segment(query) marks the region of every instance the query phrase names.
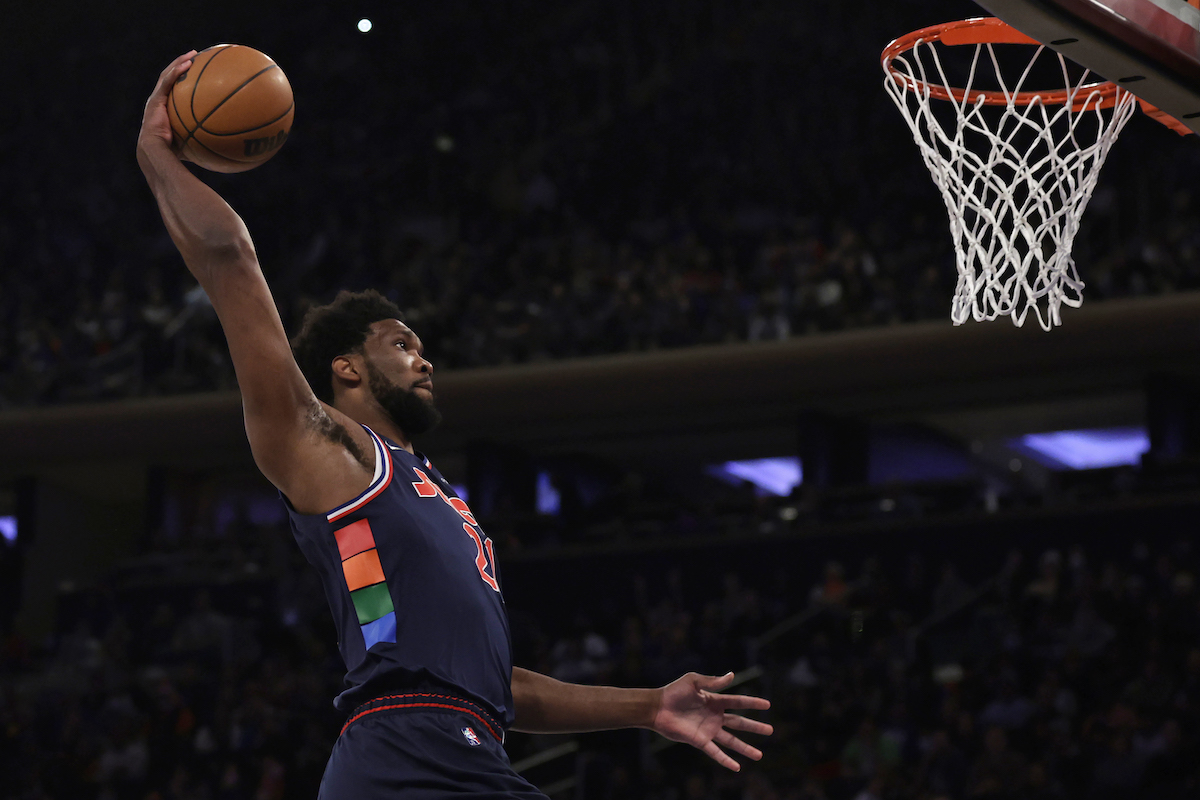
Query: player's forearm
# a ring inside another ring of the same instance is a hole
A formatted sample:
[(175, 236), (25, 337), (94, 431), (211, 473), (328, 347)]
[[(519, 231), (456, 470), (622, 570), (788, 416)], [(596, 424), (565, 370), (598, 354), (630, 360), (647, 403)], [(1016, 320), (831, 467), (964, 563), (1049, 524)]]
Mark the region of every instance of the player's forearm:
[(139, 164), (155, 197), (168, 232), (181, 253), (187, 266), (204, 287), (214, 267), (224, 262), (252, 260), (255, 252), (248, 231), (242, 220), (218, 194), (190, 173), (173, 152), (161, 141), (139, 142), (137, 152)]
[(661, 690), (590, 686), (565, 683), (541, 674), (514, 667), (512, 685), (515, 714), (514, 730), (530, 733), (572, 733), (634, 727), (650, 728), (661, 703)]

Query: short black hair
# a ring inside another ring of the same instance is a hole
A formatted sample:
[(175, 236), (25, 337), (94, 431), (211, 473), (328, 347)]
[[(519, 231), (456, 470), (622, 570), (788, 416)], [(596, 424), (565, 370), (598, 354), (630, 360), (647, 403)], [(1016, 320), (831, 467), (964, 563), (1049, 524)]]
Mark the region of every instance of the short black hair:
[(327, 403), (333, 403), (332, 361), (338, 356), (360, 352), (374, 322), (390, 319), (403, 320), (398, 306), (375, 290), (356, 292), (342, 290), (330, 304), (310, 308), (305, 316), (298, 334), (293, 338), (291, 345), (297, 363), (317, 398)]

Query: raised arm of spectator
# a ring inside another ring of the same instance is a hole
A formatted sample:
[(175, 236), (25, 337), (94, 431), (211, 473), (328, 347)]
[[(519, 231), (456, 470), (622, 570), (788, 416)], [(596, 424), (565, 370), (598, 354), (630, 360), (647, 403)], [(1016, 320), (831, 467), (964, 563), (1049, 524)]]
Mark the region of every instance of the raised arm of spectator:
[(137, 147), (138, 162), (152, 190), (167, 229), (189, 269), (209, 297), (224, 329), (242, 395), (247, 432), (255, 460), (264, 474), (304, 512), (320, 513), (358, 495), (370, 482), (375, 452), (365, 431), (331, 407), (318, 402), (297, 366), (246, 225), (228, 204), (184, 166), (173, 149), (166, 104), (172, 85), (191, 65), (194, 51), (176, 58), (162, 73), (147, 102)]
[(726, 768), (738, 772), (741, 766), (726, 751), (731, 751), (752, 760), (762, 759), (762, 752), (734, 735), (731, 730), (767, 735), (774, 731), (771, 725), (728, 712), (732, 710), (764, 710), (770, 707), (769, 701), (759, 697), (719, 694), (735, 680), (732, 672), (718, 678), (689, 673), (664, 687), (656, 689), (635, 689), (568, 684), (522, 668), (513, 668), (512, 686), (515, 714), (514, 730), (533, 733), (570, 733), (637, 727), (653, 730), (674, 741), (692, 745)]

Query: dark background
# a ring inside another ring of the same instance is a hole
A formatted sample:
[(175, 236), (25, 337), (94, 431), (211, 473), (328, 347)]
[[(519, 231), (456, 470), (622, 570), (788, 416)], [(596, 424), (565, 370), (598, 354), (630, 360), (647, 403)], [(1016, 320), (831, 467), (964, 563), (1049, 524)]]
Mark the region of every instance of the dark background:
[[(1138, 116), (1115, 145), (1075, 246), (1087, 303), (1050, 333), (1005, 322), (954, 328), (946, 321), (955, 275), (944, 207), (883, 84), (878, 54), (888, 40), (921, 26), (980, 13), (971, 2), (847, 4), (712, 2), (431, 3), (296, 7), (273, 4), (45, 4), (9, 12), (0, 75), (0, 514), (18, 521), (17, 540), (0, 546), (0, 798), (312, 798), (341, 720), (330, 705), (342, 673), (323, 596), (287, 532), (274, 492), (252, 468), (223, 337), (165, 233), (133, 157), (142, 104), (162, 68), (178, 53), (220, 42), (247, 43), (273, 56), (290, 78), (298, 107), (290, 141), (267, 165), (242, 176), (203, 175), (246, 219), (287, 326), (340, 288), (379, 288), (399, 303), (437, 366), (445, 426), (421, 445), (469, 498), (498, 547), (519, 664), (581, 682), (659, 686), (685, 671), (739, 671), (739, 688), (772, 698), (766, 757), (734, 776), (645, 732), (509, 739), (516, 768), (555, 798), (1167, 798), (1195, 796), (1200, 728), (1200, 607), (1195, 590), (1200, 431), (1196, 368), (1200, 265), (1195, 219), (1196, 144)], [(1039, 461), (1013, 442), (1027, 432), (1117, 426), (1146, 429), (1152, 448), (1135, 464), (1076, 471)], [(716, 480), (707, 468), (730, 458), (800, 456), (806, 480), (786, 498)], [(557, 513), (538, 512), (538, 480), (559, 492)]]

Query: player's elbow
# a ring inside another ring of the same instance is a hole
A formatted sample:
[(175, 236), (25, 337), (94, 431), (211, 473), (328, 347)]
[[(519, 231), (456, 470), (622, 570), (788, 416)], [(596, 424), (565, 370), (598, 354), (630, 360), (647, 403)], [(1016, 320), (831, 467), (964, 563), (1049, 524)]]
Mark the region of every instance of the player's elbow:
[(223, 270), (241, 268), (258, 270), (257, 255), (251, 239), (244, 233), (221, 230), (206, 237), (204, 246), (205, 262), (210, 269), (218, 268)]
[(249, 234), (243, 223), (235, 217), (231, 219), (221, 216), (194, 226), (189, 235), (173, 236), (190, 270), (203, 286), (208, 278), (217, 276), (238, 267), (258, 268), (257, 255)]
[(190, 258), (185, 259), (190, 271), (213, 299), (214, 305), (227, 287), (242, 287), (259, 279), (261, 272), (253, 246), (248, 239), (243, 241), (235, 237), (215, 238), (206, 241), (203, 247)]

